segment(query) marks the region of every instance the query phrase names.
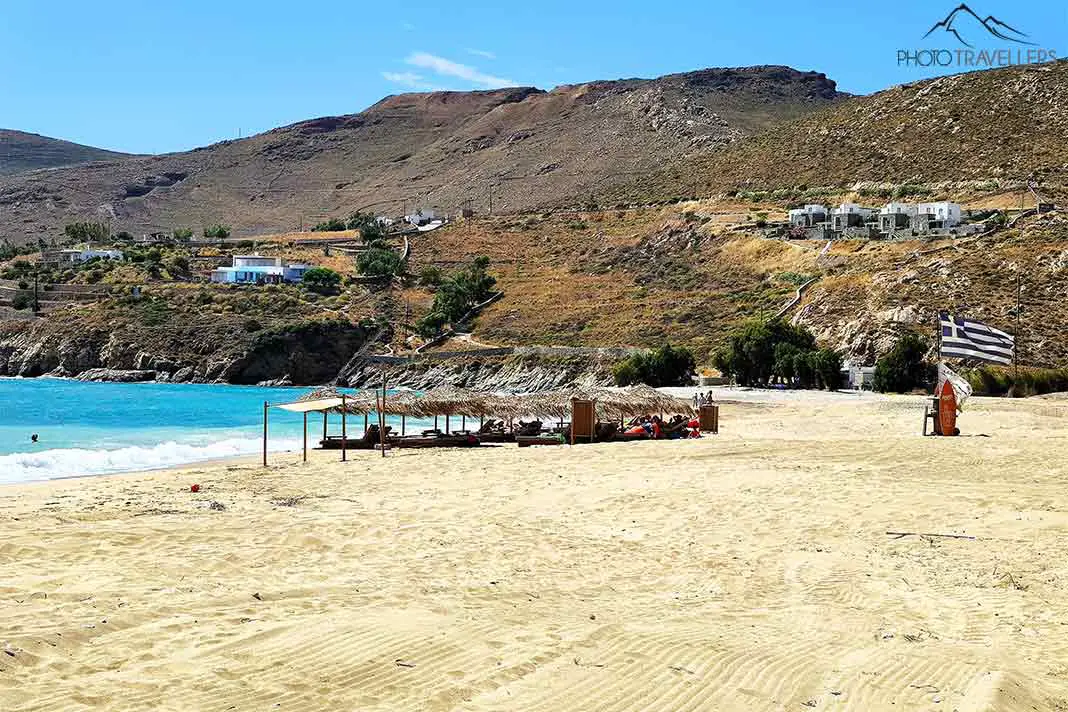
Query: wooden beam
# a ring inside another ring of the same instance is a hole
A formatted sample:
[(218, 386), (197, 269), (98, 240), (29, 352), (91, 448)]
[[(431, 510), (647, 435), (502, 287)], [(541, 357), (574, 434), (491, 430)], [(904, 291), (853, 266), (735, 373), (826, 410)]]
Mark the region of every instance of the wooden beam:
[(381, 403), (378, 409), (381, 452), (382, 457), (386, 457), (386, 446), (385, 417), (384, 410), (386, 405), (387, 389), (387, 378), (385, 368), (382, 369), (382, 384)]
[(268, 413), (269, 405), (268, 401), (264, 401), (263, 412), (263, 448), (262, 457), (263, 467), (267, 468), (268, 433)]
[(342, 462), (347, 461), (347, 423), (346, 398), (345, 394), (342, 394), (342, 456), (341, 458)]

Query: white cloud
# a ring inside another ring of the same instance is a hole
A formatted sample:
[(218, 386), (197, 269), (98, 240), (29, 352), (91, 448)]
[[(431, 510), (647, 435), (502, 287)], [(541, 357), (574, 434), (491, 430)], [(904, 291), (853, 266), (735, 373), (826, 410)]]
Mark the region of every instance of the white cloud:
[(495, 60), (496, 56), (494, 53), (489, 51), (471, 48), (468, 48), (466, 51), (470, 54), (482, 57), (491, 60)]
[(499, 88), (513, 86), (517, 86), (516, 82), (510, 79), (493, 76), (481, 72), (473, 67), (459, 63), (424, 52), (415, 52), (405, 60), (409, 65), (430, 70), (440, 75), (458, 78), (486, 88)]
[(408, 22), (404, 22), (402, 25), (402, 29), (409, 32), (413, 31), (417, 28), (412, 23)]
[(424, 91), (430, 91), (435, 90), (435, 87), (426, 81), (423, 76), (413, 72), (395, 72), (383, 71), (381, 74), (383, 78), (390, 82), (398, 84), (414, 89)]

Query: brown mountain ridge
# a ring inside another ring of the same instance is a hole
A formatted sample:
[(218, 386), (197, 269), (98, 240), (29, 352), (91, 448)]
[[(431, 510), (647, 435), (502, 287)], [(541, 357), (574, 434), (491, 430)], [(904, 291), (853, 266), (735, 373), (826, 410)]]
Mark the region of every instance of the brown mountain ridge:
[(359, 114), (313, 119), (237, 141), (228, 141), (183, 153), (113, 161), (0, 178), (0, 236), (17, 242), (56, 235), (71, 220), (109, 218), (114, 229), (138, 233), (223, 222), (231, 225), (237, 235), (292, 228), (362, 208), (394, 213), (419, 204), (453, 211), (469, 203), (478, 211), (516, 211), (546, 205), (587, 201), (687, 156), (708, 152), (846, 97), (826, 75), (767, 65), (739, 69), (711, 69), (650, 79), (632, 79), (563, 86), (548, 91), (530, 88), (392, 95)]
[(0, 129), (0, 176), (14, 174), (34, 170), (67, 166), (91, 162), (127, 158), (129, 154), (106, 150), (27, 132), (5, 129)]

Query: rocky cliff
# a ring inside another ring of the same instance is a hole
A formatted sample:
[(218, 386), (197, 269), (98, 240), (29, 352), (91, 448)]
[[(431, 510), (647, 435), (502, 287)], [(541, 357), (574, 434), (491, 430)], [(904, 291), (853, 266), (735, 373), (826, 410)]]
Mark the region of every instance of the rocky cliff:
[(0, 323), (0, 375), (30, 377), (44, 376), (77, 377), (86, 380), (184, 382), (219, 382), (241, 384), (272, 382), (306, 386), (330, 382), (365, 344), (371, 333), (367, 327), (342, 321), (301, 321), (275, 328), (238, 328), (222, 319), (207, 323), (193, 319), (184, 325), (145, 327), (127, 323), (85, 324), (72, 319), (9, 320)]
[(572, 385), (587, 386), (603, 386), (612, 384), (611, 368), (616, 359), (581, 357), (549, 357), (533, 355), (512, 355), (499, 357), (478, 356), (419, 361), (383, 367), (375, 364), (362, 364), (351, 372), (341, 375), (340, 384), (360, 388), (377, 388), (381, 386), (384, 369), (387, 383), (389, 388), (404, 387), (422, 390), (448, 385), (484, 391), (529, 392), (553, 389)]

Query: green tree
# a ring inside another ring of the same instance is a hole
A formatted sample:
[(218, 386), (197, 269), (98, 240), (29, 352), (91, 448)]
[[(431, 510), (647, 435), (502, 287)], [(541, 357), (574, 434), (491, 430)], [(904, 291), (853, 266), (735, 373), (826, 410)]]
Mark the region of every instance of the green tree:
[(106, 223), (94, 222), (75, 222), (65, 226), (64, 232), (69, 242), (102, 242), (108, 240), (110, 236), (110, 229)]
[(187, 242), (191, 240), (194, 234), (192, 229), (184, 227), (175, 228), (172, 234), (176, 242)]
[(822, 349), (811, 352), (809, 356), (814, 374), (816, 375), (819, 386), (827, 390), (838, 390), (843, 382), (841, 373), (842, 361), (840, 354), (830, 349)]
[(925, 359), (928, 348), (927, 342), (916, 334), (906, 334), (899, 339), (891, 350), (876, 362), (873, 385), (874, 390), (882, 392), (893, 392), (904, 393), (924, 385), (929, 378), (932, 367)]
[(364, 224), (358, 228), (360, 233), (361, 239), (365, 244), (373, 245), (382, 241), (385, 237), (385, 232), (377, 222), (372, 221)]
[(203, 228), (203, 236), (208, 239), (224, 239), (230, 237), (231, 233), (230, 227), (222, 224), (216, 224)]
[(625, 386), (641, 383), (655, 387), (690, 385), (695, 370), (696, 362), (692, 353), (684, 347), (675, 347), (667, 343), (656, 349), (634, 353), (613, 368), (613, 376), (617, 385)]
[(327, 232), (338, 232), (346, 229), (346, 222), (338, 218), (330, 218), (329, 220), (319, 223), (312, 228), (312, 231)]
[(17, 292), (12, 299), (12, 307), (17, 310), (21, 310), (29, 308), (33, 305), (33, 297), (29, 294), (25, 292)]
[(403, 272), (403, 263), (400, 257), (394, 250), (377, 247), (372, 247), (361, 252), (357, 258), (357, 268), (360, 273), (366, 276), (383, 277), (391, 277)]
[(346, 222), (347, 229), (354, 230), (362, 230), (366, 227), (372, 225), (378, 226), (377, 218), (372, 213), (364, 213), (360, 211), (356, 211), (350, 216)]
[(431, 336), (437, 333), (447, 324), (455, 324), (465, 316), (473, 307), (489, 298), (496, 284), (495, 278), (486, 273), (490, 262), (488, 257), (481, 256), (474, 259), (469, 265), (445, 278), (437, 289), (431, 312), (417, 322), (417, 329), (426, 336)]
[(181, 255), (174, 255), (167, 260), (165, 265), (167, 270), (171, 276), (177, 278), (184, 277), (188, 277), (190, 273), (190, 262), (187, 256)]
[(426, 266), (419, 272), (419, 283), (424, 286), (431, 287), (436, 287), (443, 283), (444, 276), (440, 268), (433, 266)]
[(795, 344), (786, 342), (776, 344), (774, 351), (774, 359), (772, 372), (774, 376), (787, 385), (792, 385), (797, 374), (796, 362), (796, 358), (801, 352)]
[(322, 294), (329, 294), (334, 292), (340, 284), (342, 276), (335, 271), (328, 268), (320, 267), (315, 267), (304, 273), (302, 280), (302, 284), (310, 290)]
[(729, 336), (727, 344), (713, 356), (714, 365), (725, 375), (732, 376), (742, 385), (767, 385), (776, 374), (776, 347), (781, 344), (789, 344), (802, 353), (815, 349), (815, 337), (803, 327), (790, 324), (780, 319), (765, 320), (752, 318)]

